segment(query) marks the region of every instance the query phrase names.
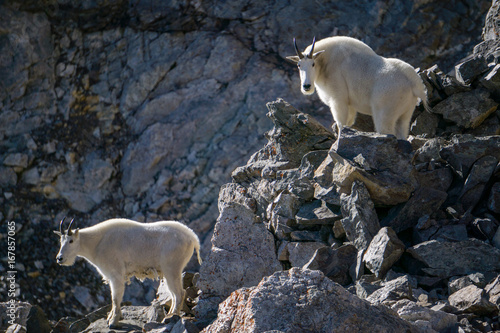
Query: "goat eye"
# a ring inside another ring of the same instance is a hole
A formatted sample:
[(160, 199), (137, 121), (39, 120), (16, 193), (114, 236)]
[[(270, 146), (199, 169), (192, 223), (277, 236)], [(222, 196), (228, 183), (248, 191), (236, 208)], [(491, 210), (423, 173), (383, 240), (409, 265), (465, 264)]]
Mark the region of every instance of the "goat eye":
[(73, 243), (73, 240), (70, 240), (69, 242), (70, 244)]
[(315, 65), (315, 63), (313, 63), (312, 66), (313, 68)]

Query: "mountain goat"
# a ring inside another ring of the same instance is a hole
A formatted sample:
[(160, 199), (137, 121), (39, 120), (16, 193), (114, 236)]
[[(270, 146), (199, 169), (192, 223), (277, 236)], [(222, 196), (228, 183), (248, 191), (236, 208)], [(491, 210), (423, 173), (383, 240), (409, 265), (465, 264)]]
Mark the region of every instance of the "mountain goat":
[(380, 57), (368, 46), (359, 40), (348, 37), (337, 36), (323, 39), (317, 42), (314, 37), (313, 43), (305, 49), (304, 53), (300, 52), (294, 38), (294, 45), (297, 55), (285, 58), (297, 64), (300, 74), (302, 94), (309, 95), (314, 93), (316, 89), (321, 100), (330, 107), (334, 119), (338, 127), (339, 137), (343, 126), (350, 126), (354, 123), (357, 112), (372, 116), (376, 132), (383, 134), (393, 134), (399, 139), (406, 139), (409, 132), (409, 126), (414, 109), (420, 98), (427, 110), (427, 99), (425, 86), (413, 67), (398, 59)]
[(59, 231), (54, 231), (60, 238), (60, 250), (56, 258), (58, 264), (66, 266), (73, 265), (77, 256), (83, 257), (93, 265), (110, 286), (112, 299), (112, 309), (108, 316), (108, 323), (110, 327), (117, 326), (121, 316), (120, 304), (124, 293), (125, 285), (133, 275), (143, 281), (146, 277), (154, 279), (163, 277), (172, 297), (172, 304), (168, 314), (179, 314), (184, 295), (182, 284), (182, 272), (192, 256), (195, 249), (200, 265), (201, 261), (199, 252), (200, 246), (198, 237), (190, 228), (178, 222), (172, 221), (164, 221), (152, 223), (141, 223), (125, 219), (111, 219), (87, 228), (72, 230), (73, 219), (65, 233), (62, 229), (63, 219), (60, 224)]

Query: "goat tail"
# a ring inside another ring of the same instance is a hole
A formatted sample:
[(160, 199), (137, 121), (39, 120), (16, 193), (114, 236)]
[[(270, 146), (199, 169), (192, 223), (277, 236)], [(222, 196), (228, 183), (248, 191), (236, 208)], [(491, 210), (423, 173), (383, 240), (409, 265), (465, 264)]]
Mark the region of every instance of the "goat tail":
[(412, 89), (413, 95), (420, 99), (426, 111), (431, 112), (431, 109), (428, 103), (427, 90), (425, 85), (421, 77), (416, 73), (414, 69), (410, 67), (407, 71), (405, 71), (407, 77), (411, 80), (413, 84)]
[(200, 255), (200, 244), (198, 240), (196, 243), (195, 241), (195, 245), (194, 248), (196, 252), (197, 258), (200, 265), (202, 264), (202, 259)]

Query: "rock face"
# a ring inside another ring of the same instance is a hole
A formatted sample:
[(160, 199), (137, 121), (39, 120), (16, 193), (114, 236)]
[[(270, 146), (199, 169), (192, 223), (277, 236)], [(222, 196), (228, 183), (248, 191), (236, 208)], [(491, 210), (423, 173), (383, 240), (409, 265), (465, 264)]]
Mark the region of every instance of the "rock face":
[[(435, 258), (412, 251), (425, 242), (441, 242), (439, 249), (455, 247), (448, 243), (481, 242), (482, 257), (500, 245), (498, 195), (500, 114), (496, 107), (500, 99), (498, 56), (498, 2), (465, 0), (405, 2), (363, 0), (313, 6), (300, 2), (271, 1), (195, 2), (114, 1), (6, 0), (0, 7), (0, 221), (16, 221), (16, 298), (40, 306), (52, 321), (65, 316), (80, 317), (109, 302), (109, 291), (83, 261), (70, 268), (58, 268), (54, 260), (57, 239), (51, 234), (63, 216), (74, 216), (81, 227), (119, 216), (145, 221), (176, 219), (188, 223), (201, 237), (205, 262), (199, 282), (203, 292), (198, 302), (191, 291), (190, 306), (197, 302), (200, 329), (216, 317), (218, 305), (239, 287), (251, 287), (278, 270), (309, 265), (345, 286), (355, 282), (373, 302), (390, 306), (404, 298), (427, 308), (447, 299), (446, 288), (450, 274), (471, 274), (477, 268), (491, 286), (482, 297), (494, 300), (498, 293), (490, 275), (499, 273), (495, 265), (468, 264), (468, 268), (447, 268)], [(321, 38), (337, 34), (358, 37), (384, 56), (402, 58), (421, 70), (433, 110), (416, 109), (408, 143), (370, 132), (371, 118), (360, 115), (353, 129), (347, 129), (339, 139), (330, 131), (331, 115), (317, 97), (307, 98), (299, 93), (297, 71), (283, 60), (293, 52), (293, 36), (305, 47), (314, 35)], [(157, 284), (132, 282), (124, 299), (144, 306), (154, 300)], [(411, 303), (395, 309), (424, 328), (448, 327)], [(374, 242), (381, 228), (390, 227), (407, 249), (398, 261), (396, 241)], [(460, 320), (461, 328), (480, 327), (497, 328), (494, 321), (468, 314)], [(161, 324), (155, 316), (149, 326), (137, 325), (131, 329), (149, 331), (173, 331), (174, 322)], [(0, 243), (6, 246), (6, 223), (0, 223)], [(265, 102), (283, 98), (268, 105), (270, 122), (264, 115)], [(417, 309), (424, 319), (409, 315), (405, 309)], [(183, 319), (176, 330), (186, 330), (190, 322)], [(460, 262), (459, 255), (449, 251), (453, 263)], [(489, 7), (481, 44), (480, 32)], [(4, 279), (0, 290), (9, 289)]]

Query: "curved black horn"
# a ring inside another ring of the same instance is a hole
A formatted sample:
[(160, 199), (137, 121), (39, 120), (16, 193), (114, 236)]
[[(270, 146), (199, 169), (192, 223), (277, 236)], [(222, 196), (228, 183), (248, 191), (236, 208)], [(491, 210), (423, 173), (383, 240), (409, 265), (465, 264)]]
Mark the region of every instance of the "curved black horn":
[(73, 218), (70, 223), (67, 231), (67, 235), (72, 235), (71, 227), (72, 227), (74, 220)]
[(293, 39), (295, 50), (300, 59), (304, 58), (304, 57), (303, 53), (299, 50), (297, 46), (296, 40), (295, 38)]
[(312, 57), (314, 52), (314, 48), (316, 39), (314, 36), (313, 41), (310, 52), (309, 53), (307, 56), (308, 58), (312, 59)]
[(61, 221), (60, 224), (60, 229), (59, 230), (61, 234), (63, 233), (62, 226), (66, 218), (65, 216)]

